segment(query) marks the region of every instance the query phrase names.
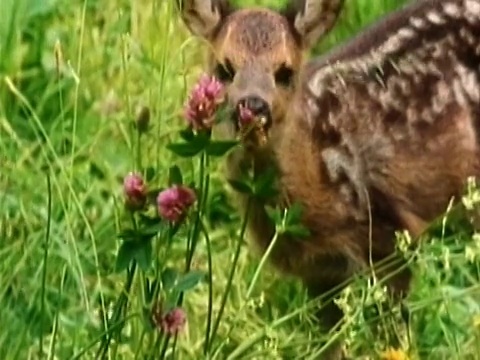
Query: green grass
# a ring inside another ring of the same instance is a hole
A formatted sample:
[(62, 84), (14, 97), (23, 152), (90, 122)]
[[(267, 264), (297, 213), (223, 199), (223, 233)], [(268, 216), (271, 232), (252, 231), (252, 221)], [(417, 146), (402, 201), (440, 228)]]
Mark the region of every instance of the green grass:
[[(165, 148), (183, 126), (181, 111), (188, 90), (202, 69), (202, 42), (191, 37), (175, 15), (172, 1), (3, 0), (0, 22), (0, 190), (0, 358), (5, 359), (71, 359), (82, 352), (85, 359), (93, 359), (105, 330), (101, 308), (110, 311), (124, 284), (125, 274), (115, 272), (116, 255), (120, 244), (116, 234), (130, 223), (123, 208), (122, 179), (127, 172), (138, 168), (138, 142), (132, 124), (139, 106), (148, 106), (151, 112), (151, 129), (141, 140), (141, 166), (153, 166), (154, 175), (148, 184), (161, 187), (167, 185), (170, 165), (178, 164), (187, 180), (198, 180), (198, 160), (180, 159)], [(413, 290), (407, 301), (410, 311), (407, 330), (403, 328), (399, 308), (379, 313), (376, 305), (382, 297), (381, 287), (359, 279), (342, 295), (348, 321), (342, 332), (347, 339), (348, 349), (354, 358), (377, 358), (387, 344), (387, 336), (398, 335), (401, 349), (413, 359), (480, 359), (480, 237), (470, 235), (460, 217), (434, 227), (426, 242), (415, 252), (411, 265), (416, 274)], [(317, 331), (307, 318), (307, 299), (304, 291), (295, 279), (283, 279), (269, 267), (263, 268), (249, 300), (244, 299), (259, 261), (259, 257), (242, 247), (231, 290), (213, 347), (211, 359), (305, 359), (308, 352), (321, 349)], [(206, 216), (212, 249), (213, 315), (218, 313), (236, 243), (242, 215), (231, 207), (219, 162), (211, 163), (209, 195)], [(185, 295), (184, 305), (189, 323), (176, 342), (175, 359), (202, 359), (208, 308), (208, 282), (203, 282)], [(121, 337), (115, 341), (116, 353), (108, 353), (112, 359), (133, 359), (137, 350), (147, 353), (154, 348), (155, 330), (144, 334), (145, 322), (140, 319), (143, 278), (138, 274), (133, 285), (129, 313), (137, 317), (127, 321)], [(395, 0), (348, 0), (347, 9), (335, 30), (314, 52), (319, 53), (356, 33), (359, 29), (401, 3)], [(180, 231), (167, 254), (164, 243), (156, 244), (156, 256), (166, 266), (185, 267), (186, 234)], [(193, 269), (208, 271), (208, 251), (201, 238), (191, 265)], [(379, 335), (374, 335), (366, 324), (376, 317), (380, 318)], [(479, 196), (473, 189), (469, 200)], [(244, 0), (239, 3), (251, 4), (259, 2)], [(174, 359), (169, 346), (167, 356)]]

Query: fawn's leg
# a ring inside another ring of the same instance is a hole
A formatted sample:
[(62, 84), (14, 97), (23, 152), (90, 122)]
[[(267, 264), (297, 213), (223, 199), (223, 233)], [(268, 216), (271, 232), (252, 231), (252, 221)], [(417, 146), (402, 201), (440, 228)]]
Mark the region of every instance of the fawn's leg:
[[(401, 303), (408, 293), (412, 276), (411, 270), (406, 265), (406, 261), (399, 256), (396, 257), (376, 272), (377, 279), (385, 279), (384, 283), (387, 288), (387, 301), (375, 305), (378, 312), (386, 315), (387, 322), (382, 326), (378, 326), (382, 320), (373, 321), (371, 328), (376, 339), (382, 339), (386, 342), (386, 346), (397, 348), (401, 346), (401, 333), (409, 326), (408, 319), (403, 310), (401, 312), (403, 323), (399, 323), (392, 317), (391, 313), (392, 307)], [(396, 330), (401, 330), (400, 335)], [(400, 324), (400, 328), (396, 327)], [(395, 325), (392, 325), (392, 320)]]
[[(335, 304), (332, 298), (337, 294), (339, 290), (334, 293), (330, 293), (330, 291), (337, 287), (338, 283), (331, 283), (310, 283), (306, 285), (309, 297), (314, 298), (320, 297), (328, 292), (332, 296), (328, 296), (325, 300), (325, 303), (322, 302), (321, 307), (315, 311), (315, 319), (324, 333), (328, 332), (334, 328), (343, 318), (344, 315), (342, 310)], [(338, 360), (345, 359), (342, 348), (342, 340), (337, 339), (317, 358), (320, 360)]]

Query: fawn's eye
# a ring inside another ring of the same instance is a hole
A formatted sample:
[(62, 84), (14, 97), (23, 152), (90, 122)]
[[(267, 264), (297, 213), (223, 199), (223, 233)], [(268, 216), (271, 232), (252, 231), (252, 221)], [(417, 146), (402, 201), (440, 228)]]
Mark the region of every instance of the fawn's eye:
[(220, 63), (217, 64), (215, 70), (215, 76), (222, 82), (230, 82), (232, 81), (235, 74), (235, 71), (230, 61), (227, 59), (224, 64)]
[(294, 73), (293, 69), (284, 64), (280, 66), (280, 67), (274, 74), (276, 83), (282, 86), (290, 86), (292, 82)]

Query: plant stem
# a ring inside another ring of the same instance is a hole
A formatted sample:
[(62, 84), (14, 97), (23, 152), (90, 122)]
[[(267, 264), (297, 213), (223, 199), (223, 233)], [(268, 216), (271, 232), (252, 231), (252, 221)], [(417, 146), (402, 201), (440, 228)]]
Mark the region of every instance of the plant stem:
[[(247, 291), (247, 295), (246, 296), (245, 301), (241, 307), (237, 312), (241, 314), (247, 304), (253, 290), (253, 288), (258, 279), (260, 272), (267, 260), (280, 235), (279, 231), (277, 229), (271, 241), (258, 266), (257, 267), (251, 282)], [(233, 330), (234, 325), (232, 324), (229, 329), (226, 336), (227, 336), (227, 339)], [(222, 343), (217, 349), (218, 352), (218, 348), (222, 346)]]
[(130, 270), (127, 273), (127, 279), (124, 288), (117, 301), (115, 305), (115, 308), (111, 318), (108, 322), (108, 327), (106, 335), (106, 339), (101, 345), (98, 352), (96, 358), (100, 358), (104, 359), (113, 336), (121, 332), (123, 328), (123, 324), (116, 329), (110, 329), (112, 324), (119, 322), (119, 317), (121, 316), (122, 310), (126, 307), (128, 303), (128, 299), (135, 274), (136, 270), (136, 263), (134, 262), (131, 266)]
[(138, 171), (141, 171), (142, 167), (142, 134), (141, 132), (137, 130), (136, 135), (137, 144), (136, 155), (136, 164)]
[(237, 242), (237, 245), (229, 275), (226, 288), (223, 294), (219, 311), (218, 315), (211, 334), (210, 341), (208, 348), (210, 348), (211, 344), (212, 344), (219, 326), (220, 322), (226, 303), (232, 284), (236, 268), (240, 253), (241, 248), (246, 230), (249, 217), (250, 209), (252, 200), (249, 197), (246, 208), (245, 215), (242, 226), (240, 235)]
[[(51, 339), (48, 352), (49, 356), (48, 356), (47, 360), (53, 359), (53, 355), (55, 352), (55, 347), (57, 343), (58, 337), (57, 338), (58, 332), (58, 322), (60, 310), (57, 308), (55, 312), (52, 331)], [(60, 287), (59, 296), (63, 296), (63, 294), (65, 283), (67, 276), (67, 267), (66, 264), (63, 268), (62, 273), (60, 284)]]
[(174, 342), (172, 348), (172, 360), (175, 359), (175, 354), (177, 343), (178, 338), (178, 334), (175, 334), (174, 338)]
[[(93, 340), (78, 353), (71, 358), (71, 360), (78, 360), (82, 358), (83, 358), (84, 354), (85, 354), (98, 343), (100, 339), (104, 338), (107, 333), (107, 331), (105, 331)], [(140, 314), (132, 314), (127, 317), (123, 319), (119, 322), (111, 326), (110, 329), (113, 329), (119, 326), (124, 326), (122, 325), (128, 321), (126, 320), (130, 320), (140, 316)]]
[(260, 274), (260, 273), (272, 251), (278, 239), (279, 235), (278, 229), (274, 235), (268, 247), (256, 269), (254, 275), (247, 291), (246, 298), (247, 301), (250, 298), (251, 294)]
[[(160, 359), (164, 359), (167, 351), (170, 338), (170, 335), (165, 335), (163, 340), (163, 344), (162, 349), (160, 355)], [(159, 339), (158, 337), (154, 347), (152, 348), (155, 350), (157, 348)], [(152, 356), (151, 360), (156, 359), (154, 358), (156, 357)]]
[[(42, 278), (41, 293), (41, 314), (44, 314), (45, 304), (45, 293), (47, 270), (48, 256), (50, 235), (51, 225), (52, 201), (52, 190), (51, 185), (50, 174), (48, 173), (46, 174), (47, 184), (47, 223), (45, 239), (45, 244), (43, 266)], [(43, 358), (43, 321), (44, 317), (42, 315), (41, 319), (39, 347), (39, 358)]]
[(198, 210), (195, 221), (191, 237), (189, 242), (188, 247), (186, 262), (186, 272), (190, 271), (191, 264), (196, 247), (198, 239), (201, 219), (203, 212), (207, 196), (206, 192), (208, 189), (209, 175), (205, 176), (205, 169), (208, 163), (208, 157), (203, 151), (200, 158), (200, 196), (198, 204)]
[[(134, 261), (130, 267), (130, 269), (127, 269), (127, 277), (125, 285), (123, 290), (116, 302), (114, 311), (111, 318), (108, 322), (108, 324), (105, 342), (101, 345), (97, 354), (97, 359), (99, 354), (102, 350), (102, 358), (104, 358), (107, 352), (113, 336), (119, 334), (123, 328), (123, 323), (118, 330), (114, 329), (111, 333), (110, 330), (110, 324), (118, 322), (123, 310), (127, 305), (130, 292), (132, 286), (136, 271), (137, 267), (137, 263)], [(137, 231), (138, 227), (136, 219), (134, 213), (130, 213), (132, 225), (135, 231)]]
[(207, 322), (205, 334), (204, 355), (206, 355), (208, 351), (209, 347), (209, 343), (211, 328), (212, 317), (213, 307), (213, 278), (212, 259), (211, 244), (209, 235), (205, 225), (202, 220), (201, 226), (202, 224), (202, 228), (206, 241), (207, 252), (208, 274), (208, 303)]
[[(200, 197), (198, 203), (198, 208), (192, 233), (187, 245), (186, 268), (186, 272), (190, 272), (191, 265), (198, 240), (200, 232), (201, 226), (201, 218), (204, 212), (209, 186), (209, 182), (210, 178), (208, 172), (209, 171), (205, 172), (205, 168), (209, 165), (208, 155), (202, 152), (200, 160)], [(183, 292), (179, 295), (178, 306), (182, 306), (184, 294)]]
[(146, 332), (145, 328), (143, 328), (139, 340), (137, 349), (134, 356), (134, 360), (138, 359), (140, 355), (140, 353), (143, 347), (143, 342)]

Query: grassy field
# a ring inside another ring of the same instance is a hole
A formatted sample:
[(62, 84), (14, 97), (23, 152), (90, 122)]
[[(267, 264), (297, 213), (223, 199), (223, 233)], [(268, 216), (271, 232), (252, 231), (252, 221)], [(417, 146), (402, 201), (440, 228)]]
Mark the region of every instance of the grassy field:
[[(204, 44), (190, 36), (174, 12), (173, 1), (81, 0), (2, 0), (0, 15), (0, 253), (0, 358), (5, 359), (160, 359), (305, 359), (322, 348), (325, 339), (308, 320), (308, 304), (305, 292), (295, 280), (281, 278), (267, 265), (257, 271), (261, 259), (242, 245), (233, 279), (229, 282), (230, 270), (241, 234), (242, 215), (232, 208), (218, 158), (212, 159), (202, 175), (199, 157), (181, 158), (165, 148), (168, 143), (179, 139), (179, 132), (186, 125), (181, 113), (188, 91), (201, 72)], [(392, 311), (381, 311), (377, 305), (383, 297), (382, 287), (359, 277), (343, 294), (340, 302), (348, 315), (340, 333), (345, 337), (348, 351), (354, 359), (480, 359), (480, 235), (472, 236), (462, 216), (451, 216), (434, 227), (423, 245), (415, 251), (405, 250), (416, 274), (413, 290), (406, 303), (409, 313), (395, 306)], [(116, 256), (122, 243), (117, 234), (133, 226), (131, 216), (123, 207), (122, 180), (129, 171), (143, 170), (152, 189), (165, 187), (177, 172), (170, 169), (176, 164), (186, 183), (208, 178), (210, 186), (198, 228), (190, 218), (173, 237), (168, 227), (160, 226), (147, 248), (132, 248), (140, 269), (128, 263), (129, 255)], [(347, 0), (347, 8), (333, 33), (314, 50), (318, 54), (355, 34), (359, 29), (404, 2), (397, 0)], [(160, 298), (175, 303), (181, 289), (186, 290), (182, 306), (187, 317), (186, 328), (176, 337), (164, 337), (150, 322), (152, 305)], [(139, 137), (133, 125), (140, 107), (148, 107), (151, 115), (149, 131)], [(232, 285), (214, 337), (212, 332), (228, 284)], [(161, 295), (151, 296), (150, 287), (155, 279), (163, 278)], [(480, 195), (472, 186), (464, 201), (477, 202)], [(241, 4), (279, 4), (276, 0), (265, 1), (243, 0)], [(179, 279), (170, 289), (166, 284), (177, 271)], [(375, 319), (380, 320), (375, 334), (367, 324)], [(386, 346), (394, 336), (399, 344), (395, 349)], [(127, 306), (125, 285), (132, 278)], [(187, 260), (196, 241), (193, 258)], [(199, 274), (208, 274), (197, 284)], [(205, 347), (206, 333), (211, 339)], [(190, 275), (182, 275), (187, 267)]]

